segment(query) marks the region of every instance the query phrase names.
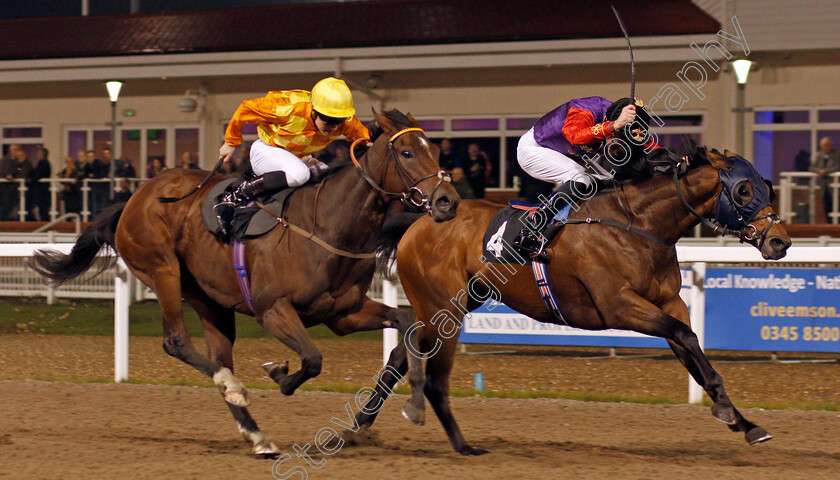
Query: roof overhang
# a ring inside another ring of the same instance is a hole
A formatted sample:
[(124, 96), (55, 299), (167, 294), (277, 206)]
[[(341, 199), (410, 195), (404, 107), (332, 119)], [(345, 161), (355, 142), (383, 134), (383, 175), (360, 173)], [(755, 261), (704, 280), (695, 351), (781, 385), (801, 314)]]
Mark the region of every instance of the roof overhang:
[[(171, 54), (0, 61), (0, 83), (121, 79), (132, 79), (292, 74), (301, 73), (327, 73), (450, 69), (613, 64), (629, 63), (629, 56), (625, 38), (602, 38), (541, 41), (526, 41), (387, 47), (343, 48), (180, 54)], [(691, 43), (702, 45), (714, 38), (715, 34), (636, 37), (632, 39), (635, 58), (638, 63), (681, 62), (700, 59), (690, 47)], [(710, 49), (714, 60), (723, 59), (717, 49)]]

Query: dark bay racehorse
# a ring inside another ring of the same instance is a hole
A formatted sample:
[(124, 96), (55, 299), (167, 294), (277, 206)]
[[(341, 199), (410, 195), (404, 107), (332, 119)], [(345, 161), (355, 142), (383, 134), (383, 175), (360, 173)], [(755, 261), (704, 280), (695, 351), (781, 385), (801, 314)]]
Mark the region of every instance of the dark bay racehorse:
[[(321, 184), (301, 186), (287, 201), (285, 221), (311, 232), (332, 247), (346, 251), (343, 255), (332, 253), (310, 239), (280, 226), (261, 238), (246, 240), (247, 267), (250, 274), (255, 320), (301, 357), (302, 369), (288, 376), (288, 362), (267, 364), (266, 369), (287, 396), (308, 379), (320, 374), (322, 358), (304, 328), (323, 323), (338, 335), (390, 327), (409, 327), (411, 317), (366, 296), (376, 267), (371, 254), (352, 259), (352, 253), (366, 254), (375, 250), (377, 237), (388, 207), (397, 197), (424, 209), (436, 223), (454, 218), (459, 197), (438, 165), (438, 150), (410, 118), (395, 110), (381, 115), (375, 112), (376, 125), (372, 131), (373, 145), (359, 161), (359, 168), (334, 168)], [(66, 282), (89, 269), (99, 249), (106, 245), (113, 247), (135, 275), (155, 292), (163, 312), (164, 350), (210, 377), (219, 386), (243, 436), (253, 443), (253, 453), (268, 456), (279, 454), (278, 447), (264, 437), (246, 408), (249, 404), (245, 387), (233, 374), (234, 312), (250, 313), (238, 287), (232, 259), (232, 248), (217, 241), (203, 226), (200, 210), (209, 189), (224, 177), (215, 177), (197, 194), (177, 203), (160, 203), (159, 197), (179, 197), (194, 189), (205, 175), (200, 172), (170, 170), (144, 184), (127, 203), (108, 208), (80, 237), (69, 256), (45, 251), (35, 256), (33, 268), (56, 283)], [(197, 311), (203, 323), (208, 356), (196, 352), (183, 320), (182, 297)]]
[[(766, 259), (782, 258), (791, 242), (769, 205), (772, 190), (745, 159), (732, 154), (694, 149), (690, 168), (684, 176), (665, 175), (623, 183), (621, 193), (632, 217), (634, 226), (660, 241), (615, 226), (567, 224), (549, 248), (548, 275), (567, 323), (574, 327), (591, 330), (614, 329), (630, 330), (666, 339), (679, 360), (713, 400), (712, 415), (735, 431), (742, 431), (751, 445), (772, 438), (766, 431), (745, 419), (735, 408), (723, 387), (723, 381), (710, 364), (690, 327), (687, 307), (680, 298), (681, 278), (674, 244), (704, 217), (714, 217), (732, 228), (739, 228), (741, 237), (758, 248)], [(463, 313), (479, 307), (490, 295), (516, 310), (541, 322), (559, 323), (541, 298), (531, 267), (513, 263), (505, 266), (483, 262), (483, 235), (498, 206), (485, 201), (463, 201), (455, 220), (442, 225), (422, 218), (409, 227), (396, 225), (391, 233), (396, 237), (404, 233), (397, 250), (397, 270), (406, 294), (418, 317), (408, 336), (419, 335), (419, 342), (408, 349), (429, 354), (424, 377), (421, 369), (402, 361), (397, 370), (407, 371), (414, 394), (403, 414), (419, 425), (424, 421), (423, 391), (445, 429), (455, 450), (463, 454), (485, 453), (464, 441), (448, 402), (449, 380)], [(601, 218), (627, 223), (614, 193), (600, 194), (580, 205), (570, 218)], [(362, 413), (356, 417), (361, 425), (371, 425), (376, 416)]]

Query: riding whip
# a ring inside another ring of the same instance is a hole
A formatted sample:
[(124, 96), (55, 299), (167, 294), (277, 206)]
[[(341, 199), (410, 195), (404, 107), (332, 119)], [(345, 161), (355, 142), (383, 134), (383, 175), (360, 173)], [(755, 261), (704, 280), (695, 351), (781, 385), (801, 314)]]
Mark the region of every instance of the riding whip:
[(182, 196), (178, 197), (158, 197), (157, 200), (162, 203), (172, 203), (180, 201), (190, 196), (198, 191), (205, 186), (210, 179), (218, 170), (221, 166), (223, 162), (224, 157), (222, 157), (213, 168), (207, 175), (193, 190), (186, 194)]
[(634, 56), (628, 32), (624, 23), (618, 11), (614, 5), (610, 5), (623, 33), (627, 42), (630, 55), (631, 65), (631, 87), (630, 97), (633, 102), (637, 101), (636, 100), (635, 95), (635, 67)]

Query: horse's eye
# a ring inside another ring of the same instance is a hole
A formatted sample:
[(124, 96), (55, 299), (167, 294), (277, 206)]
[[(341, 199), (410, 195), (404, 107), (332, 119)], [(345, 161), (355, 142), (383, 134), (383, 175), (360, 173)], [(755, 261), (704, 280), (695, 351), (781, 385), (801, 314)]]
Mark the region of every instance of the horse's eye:
[(752, 191), (748, 182), (745, 181), (734, 186), (734, 190), (732, 193), (733, 199), (737, 204), (743, 207), (747, 205), (752, 199)]
[(412, 151), (404, 150), (401, 152), (401, 156), (406, 159), (409, 159), (413, 157)]

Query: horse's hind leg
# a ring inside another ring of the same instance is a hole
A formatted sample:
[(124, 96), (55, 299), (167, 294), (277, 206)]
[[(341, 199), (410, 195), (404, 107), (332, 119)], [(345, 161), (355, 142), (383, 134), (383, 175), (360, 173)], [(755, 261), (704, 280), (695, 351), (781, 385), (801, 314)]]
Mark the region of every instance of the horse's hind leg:
[(745, 419), (735, 407), (725, 390), (722, 378), (713, 368), (699, 345), (696, 336), (690, 328), (689, 313), (685, 303), (678, 298), (663, 307), (663, 311), (679, 321), (680, 325), (674, 328), (675, 339), (668, 339), (669, 345), (679, 360), (686, 368), (698, 384), (702, 386), (714, 403), (712, 411), (714, 417), (729, 426), (731, 430), (745, 432), (745, 439), (751, 444), (759, 443), (772, 439), (772, 435), (760, 427)]
[(262, 366), (271, 378), (279, 385), (282, 393), (286, 395), (292, 395), (297, 388), (307, 380), (320, 374), (322, 366), (322, 356), (308, 336), (300, 318), (293, 306), (286, 299), (278, 299), (272, 306), (257, 315), (257, 320), (266, 330), (299, 355), (302, 363), (300, 370), (288, 376), (288, 362), (277, 363), (273, 362), (267, 363)]
[[(185, 299), (192, 305), (201, 319), (205, 332), (205, 340), (209, 358), (234, 372), (232, 348), (236, 337), (235, 319), (233, 310), (224, 308), (199, 291), (195, 290), (185, 295)], [(252, 451), (255, 455), (263, 457), (273, 457), (280, 454), (280, 449), (262, 433), (246, 408), (226, 402), (237, 424), (238, 429), (245, 439), (252, 443)]]
[[(134, 275), (155, 292), (163, 314), (163, 323), (164, 335), (163, 348), (166, 353), (188, 364), (213, 379), (214, 383), (223, 390), (226, 401), (237, 406), (248, 407), (247, 392), (243, 384), (233, 376), (231, 370), (207, 358), (196, 351), (183, 319), (182, 288), (179, 262), (174, 252), (174, 242), (167, 229), (164, 234), (150, 235), (145, 231), (133, 232), (118, 231), (117, 241), (119, 250)], [(138, 244), (146, 240), (153, 242), (149, 244)]]

